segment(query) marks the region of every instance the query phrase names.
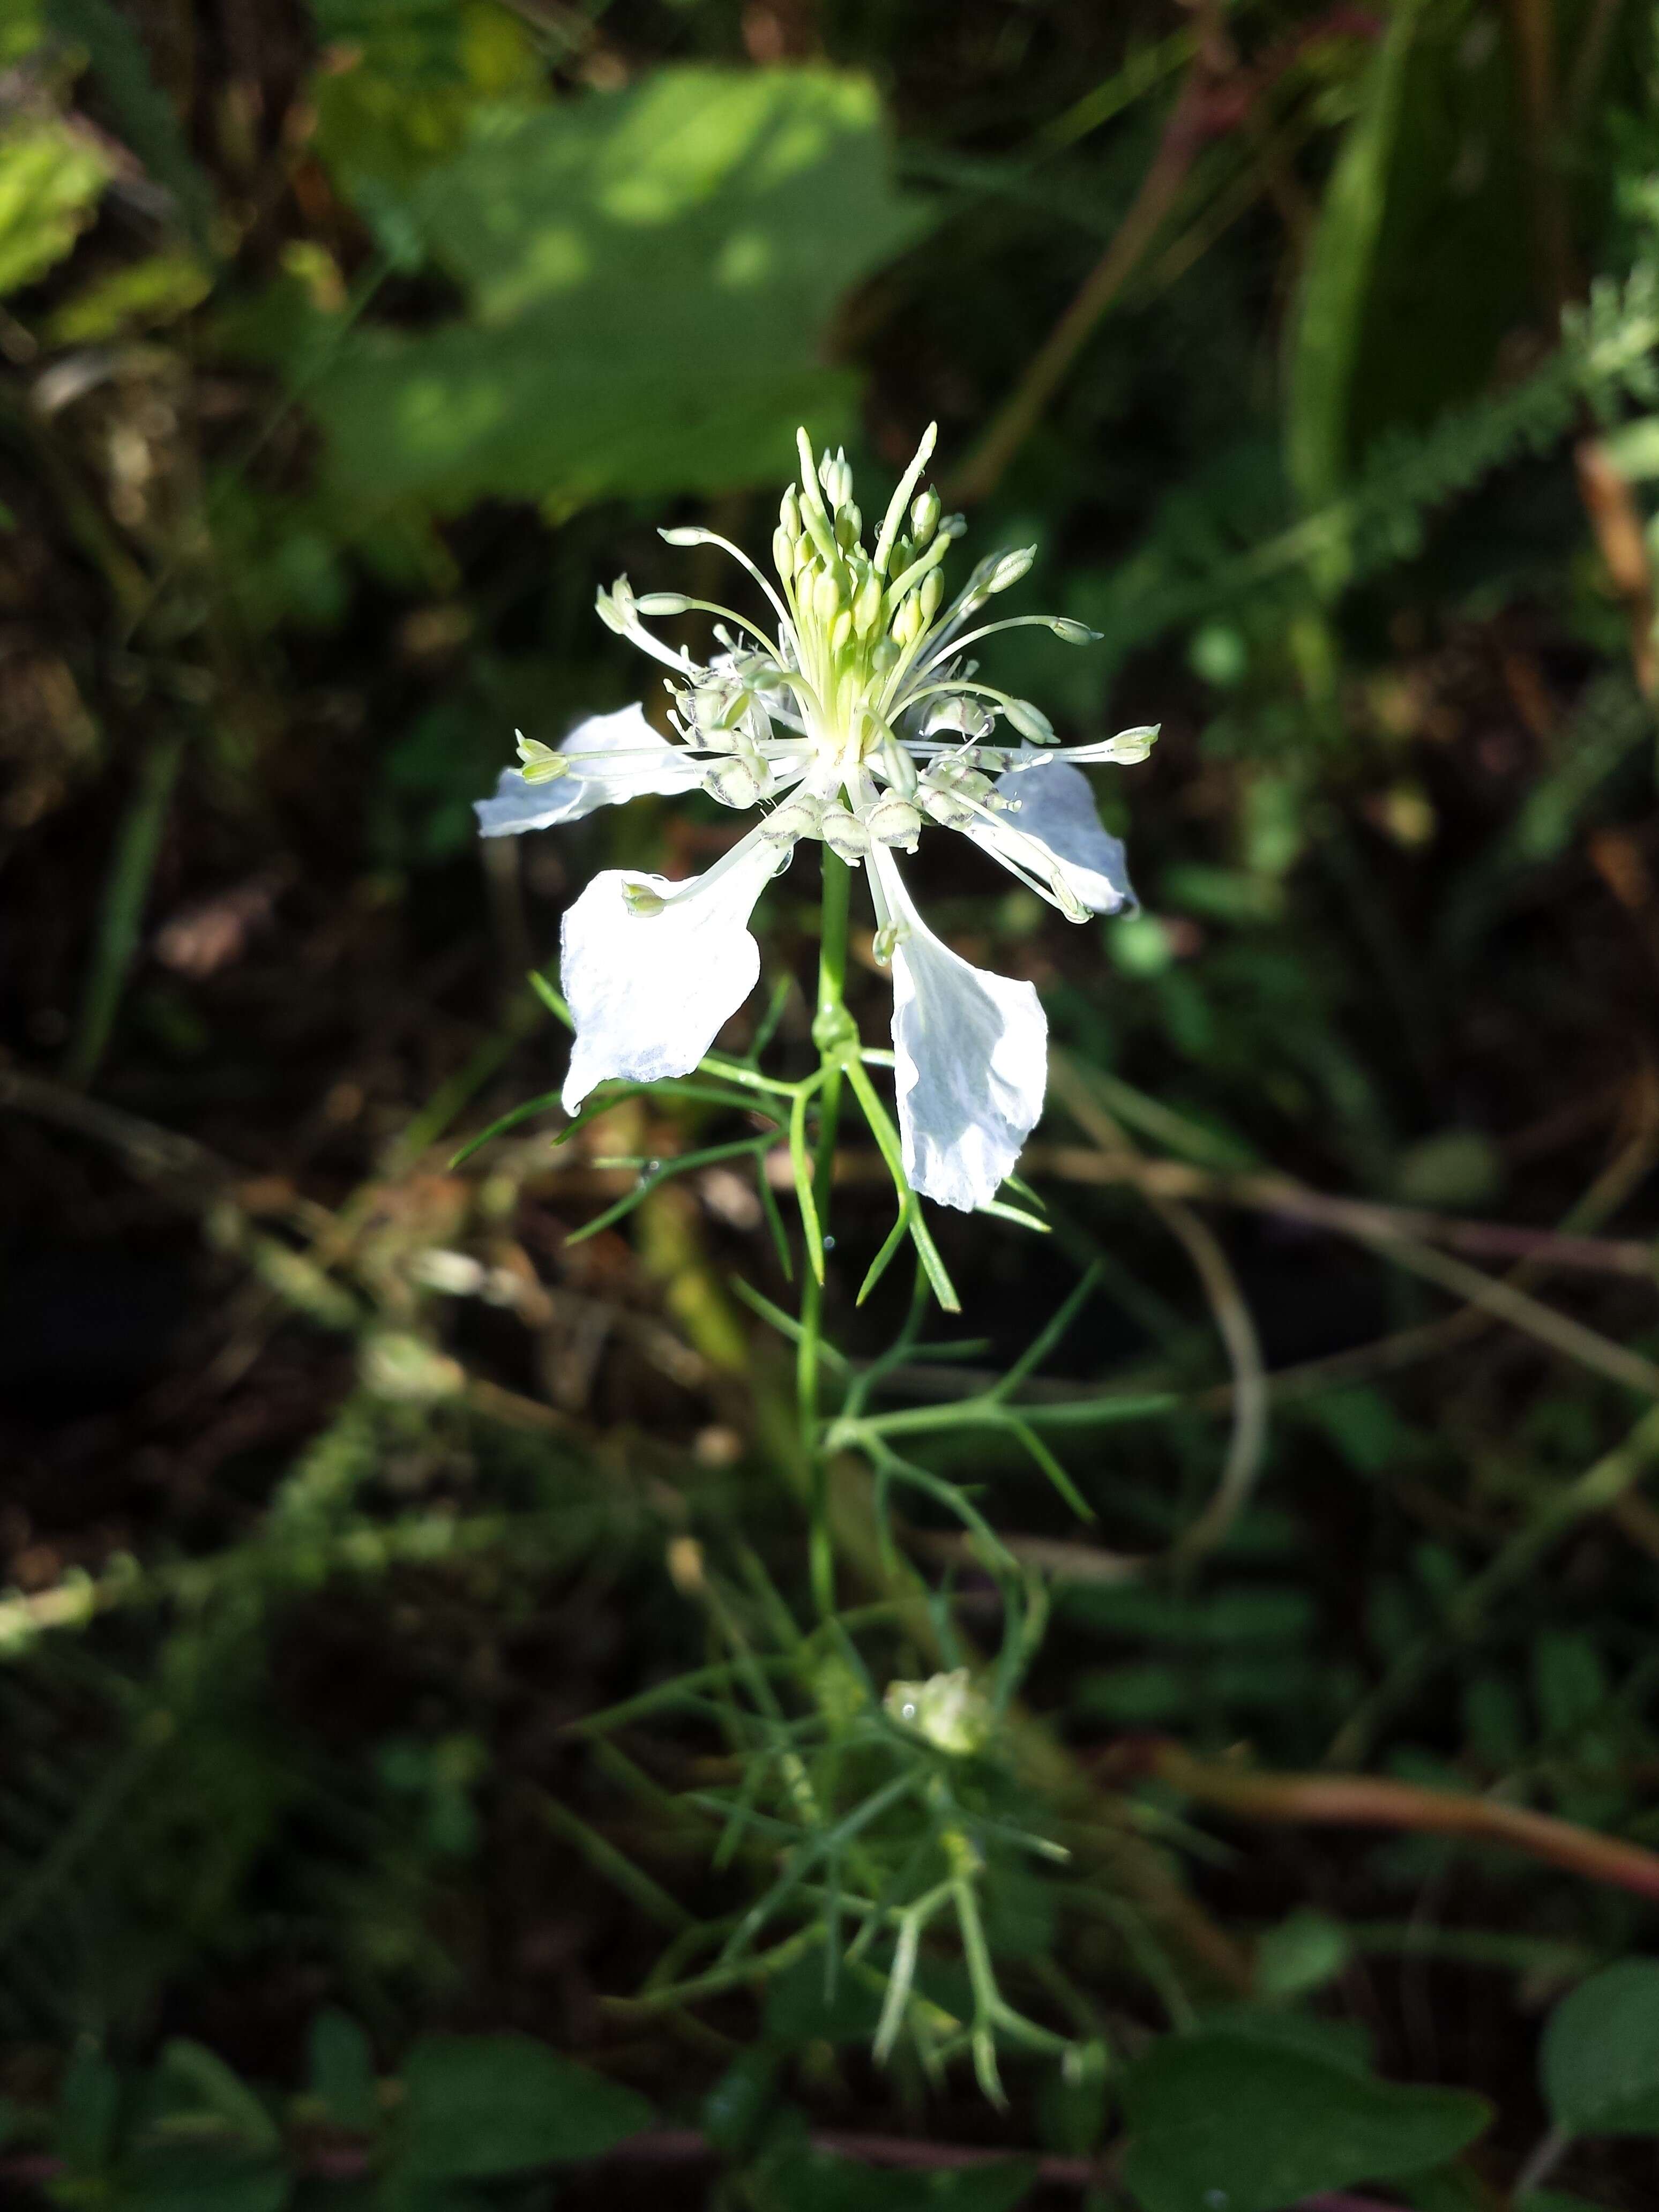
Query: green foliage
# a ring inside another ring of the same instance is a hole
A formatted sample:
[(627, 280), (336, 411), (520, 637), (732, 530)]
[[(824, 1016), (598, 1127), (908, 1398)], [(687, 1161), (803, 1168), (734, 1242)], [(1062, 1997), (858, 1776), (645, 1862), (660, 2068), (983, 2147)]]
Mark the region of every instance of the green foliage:
[(122, 137), (154, 179), (171, 197), (175, 214), (201, 253), (212, 251), (215, 209), (214, 188), (191, 156), (173, 106), (155, 82), (143, 41), (130, 18), (111, 0), (41, 0), (47, 23), (87, 57)]
[(47, 327), (52, 343), (63, 345), (97, 343), (131, 330), (142, 330), (168, 324), (201, 303), (211, 289), (211, 274), (198, 258), (187, 251), (159, 253), (125, 266), (96, 280), (52, 313)]
[(404, 2068), (404, 2101), (398, 2127), (393, 2172), (404, 2183), (490, 2178), (538, 2166), (595, 2158), (650, 2124), (650, 2107), (637, 2094), (577, 2066), (526, 2037), (424, 2038), (411, 2051)]
[(846, 418), (854, 380), (820, 360), (825, 320), (847, 289), (919, 234), (920, 213), (891, 184), (875, 94), (863, 80), (815, 70), (746, 72), (665, 70), (635, 90), (538, 109), (491, 107), (475, 115), (465, 148), (427, 170), (396, 204), (436, 262), (467, 289), (469, 318), (414, 336), (379, 329), (343, 333), (323, 368), (311, 374), (308, 353), (287, 356), (327, 441), (326, 469), (339, 495), (380, 502), (408, 495), (450, 513), (487, 494), (538, 497), (561, 513), (604, 495), (717, 490), (770, 477), (799, 419), (830, 431)]
[(1659, 2134), (1659, 1962), (1632, 1958), (1607, 1969), (1580, 1984), (1552, 2013), (1540, 2045), (1540, 2081), (1553, 2122), (1566, 2134)]
[(960, 2171), (882, 2171), (819, 2149), (799, 2148), (777, 2154), (762, 2162), (757, 2178), (757, 2201), (772, 2212), (1012, 2212), (1029, 2197), (1034, 2174), (1030, 2164), (1014, 2160)]
[(16, 118), (0, 132), (0, 295), (33, 282), (70, 251), (78, 234), (90, 220), (111, 173), (106, 157), (93, 141), (57, 122)]
[(1302, 2050), (1236, 2034), (1201, 2033), (1161, 2041), (1131, 2072), (1125, 2087), (1125, 2111), (1131, 2133), (1125, 2178), (1146, 2212), (1279, 2212), (1318, 2191), (1412, 2175), (1443, 2163), (1479, 2135), (1490, 2115), (1480, 2100), (1456, 2092), (1397, 2087)]

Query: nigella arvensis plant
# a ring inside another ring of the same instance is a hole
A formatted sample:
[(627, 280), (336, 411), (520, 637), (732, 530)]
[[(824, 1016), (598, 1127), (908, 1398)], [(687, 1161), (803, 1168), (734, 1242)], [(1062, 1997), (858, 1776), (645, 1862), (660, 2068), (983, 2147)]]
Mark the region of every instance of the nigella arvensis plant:
[[(867, 550), (845, 457), (813, 458), (802, 434), (800, 481), (785, 494), (773, 545), (775, 585), (737, 547), (701, 527), (665, 531), (671, 544), (722, 547), (764, 595), (769, 623), (674, 592), (636, 596), (624, 577), (599, 597), (602, 618), (667, 669), (669, 737), (635, 707), (583, 721), (557, 749), (520, 737), (520, 764), (477, 809), (486, 836), (547, 828), (641, 794), (700, 792), (756, 819), (705, 874), (681, 883), (628, 867), (596, 874), (563, 918), (561, 997), (532, 980), (575, 1034), (562, 1099), (573, 1129), (652, 1084), (714, 1139), (663, 1158), (613, 1162), (641, 1171), (632, 1188), (571, 1239), (590, 1236), (646, 1200), (665, 1176), (747, 1159), (786, 1273), (796, 1264), (773, 1189), (775, 1166), (793, 1184), (805, 1261), (798, 1319), (742, 1283), (744, 1300), (793, 1344), (800, 1443), (778, 1463), (810, 1483), (808, 1560), (817, 1630), (786, 1635), (776, 1656), (796, 1677), (793, 1704), (735, 1637), (732, 1683), (763, 1683), (753, 1713), (731, 1711), (744, 1765), (730, 1797), (731, 1838), (763, 1818), (779, 1853), (775, 1877), (735, 1921), (708, 1923), (719, 1954), (678, 1986), (689, 2001), (823, 1944), (832, 1976), (842, 1952), (885, 1978), (876, 2057), (908, 2040), (929, 2070), (968, 2051), (988, 2095), (1000, 2099), (997, 2051), (1005, 2043), (1073, 2067), (1105, 2062), (1014, 2007), (1000, 1987), (981, 1895), (1011, 1849), (1036, 1863), (1065, 1863), (1068, 1851), (1030, 1809), (1030, 1776), (1008, 1753), (1014, 1694), (1042, 1634), (1042, 1582), (996, 1535), (971, 1494), (908, 1453), (926, 1435), (984, 1429), (1013, 1443), (1081, 1516), (1091, 1509), (1042, 1431), (1087, 1429), (1114, 1401), (1028, 1403), (1012, 1395), (1061, 1340), (1093, 1288), (1091, 1270), (1002, 1379), (957, 1398), (896, 1408), (880, 1401), (919, 1345), (929, 1289), (947, 1309), (957, 1302), (920, 1199), (1046, 1226), (1013, 1170), (1044, 1101), (1048, 1026), (1033, 984), (978, 969), (932, 933), (916, 908), (901, 861), (933, 827), (957, 831), (1076, 922), (1133, 904), (1121, 846), (1100, 824), (1084, 765), (1144, 758), (1152, 729), (1062, 750), (1041, 710), (981, 676), (974, 651), (1000, 629), (1036, 623), (1077, 644), (1093, 634), (1063, 617), (981, 617), (1031, 566), (1030, 550), (992, 556), (947, 602), (942, 567), (963, 525), (921, 481), (934, 441), (929, 430)], [(919, 1264), (910, 1312), (888, 1352), (855, 1364), (823, 1339), (824, 1267), (840, 1107), (850, 1090), (894, 1182), (899, 1217), (863, 1279), (862, 1298), (908, 1238)], [(789, 979), (740, 1057), (712, 1048), (761, 974), (750, 917), (764, 888), (806, 841), (819, 845), (823, 882), (812, 1070), (787, 1078), (762, 1065)], [(979, 1678), (963, 1662), (945, 1589), (921, 1608), (897, 1559), (889, 1500), (907, 1486), (953, 1515), (1002, 1595), (1001, 1654)], [(926, 1654), (938, 1671), (880, 1687), (841, 1613), (837, 1544), (848, 1538), (858, 1578), (891, 1575), (902, 1653)], [(863, 1042), (843, 1001), (851, 882), (860, 866), (869, 884), (876, 957), (892, 970), (891, 1051)], [(970, 1996), (953, 2014), (915, 1984), (922, 1947), (955, 1923)], [(830, 1513), (830, 1468), (855, 1456), (867, 1465), (870, 1545)], [(646, 625), (695, 613), (714, 617), (708, 658), (667, 644)], [(898, 1126), (877, 1087), (882, 1069), (893, 1071)], [(501, 1129), (552, 1103), (537, 1099), (494, 1126)], [(796, 1931), (767, 1954), (757, 1948), (787, 1924)], [(781, 1598), (758, 1616), (776, 1632)]]
[[(576, 1034), (562, 1098), (571, 1115), (608, 1078), (646, 1084), (692, 1071), (758, 981), (761, 956), (748, 921), (763, 890), (805, 840), (823, 845), (828, 936), (845, 937), (845, 865), (866, 869), (875, 918), (875, 952), (893, 973), (892, 1048), (902, 1173), (909, 1190), (964, 1211), (991, 1206), (1042, 1109), (1048, 1025), (1034, 986), (973, 967), (927, 929), (898, 863), (933, 824), (962, 834), (1075, 922), (1133, 905), (1121, 844), (1102, 828), (1082, 764), (1143, 760), (1157, 732), (1146, 727), (1063, 750), (1040, 709), (982, 679), (971, 650), (997, 630), (1035, 623), (1075, 644), (1096, 635), (1075, 620), (1037, 614), (981, 623), (979, 612), (1031, 567), (1030, 548), (983, 559), (948, 605), (942, 574), (949, 547), (966, 526), (920, 484), (935, 437), (928, 429), (867, 551), (846, 457), (826, 453), (816, 467), (803, 431), (800, 482), (785, 492), (773, 545), (776, 587), (738, 547), (698, 526), (663, 532), (671, 544), (720, 546), (760, 585), (776, 624), (771, 632), (736, 611), (673, 592), (635, 595), (623, 576), (597, 603), (606, 624), (669, 669), (671, 739), (656, 733), (638, 706), (582, 721), (556, 750), (520, 737), (520, 763), (477, 808), (487, 837), (547, 828), (641, 794), (703, 790), (726, 806), (758, 811), (755, 825), (705, 874), (681, 883), (627, 868), (597, 874), (563, 917), (561, 981)], [(716, 650), (703, 662), (664, 643), (646, 623), (695, 611), (714, 614)], [(831, 969), (815, 1033), (822, 1049), (843, 1052), (854, 1039), (840, 1005), (840, 945), (826, 942)]]

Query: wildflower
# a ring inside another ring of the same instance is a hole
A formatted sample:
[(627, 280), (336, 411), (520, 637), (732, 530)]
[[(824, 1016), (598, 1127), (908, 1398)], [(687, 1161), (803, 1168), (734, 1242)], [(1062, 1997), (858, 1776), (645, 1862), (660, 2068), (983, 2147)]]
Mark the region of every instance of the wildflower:
[[(747, 924), (763, 889), (811, 838), (869, 876), (878, 957), (893, 970), (896, 1083), (904, 1166), (914, 1189), (963, 1211), (991, 1200), (1041, 1112), (1046, 1079), (1047, 1023), (1033, 986), (975, 969), (926, 928), (897, 865), (930, 824), (959, 831), (1073, 921), (1133, 906), (1121, 843), (1102, 828), (1081, 764), (1144, 759), (1157, 730), (1139, 729), (1061, 753), (1040, 709), (981, 679), (968, 650), (996, 630), (1036, 624), (1074, 643), (1096, 635), (1067, 617), (1030, 615), (979, 623), (979, 612), (1030, 569), (1032, 548), (991, 556), (946, 605), (942, 564), (965, 524), (919, 483), (934, 444), (928, 429), (867, 552), (845, 454), (813, 459), (803, 431), (800, 482), (785, 492), (773, 543), (776, 588), (736, 545), (702, 527), (664, 531), (672, 544), (718, 544), (747, 570), (770, 603), (775, 633), (727, 609), (669, 592), (635, 596), (625, 576), (598, 598), (602, 620), (666, 667), (672, 741), (656, 734), (638, 707), (583, 721), (556, 751), (520, 737), (520, 763), (477, 809), (486, 836), (544, 828), (640, 794), (700, 788), (733, 809), (761, 808), (757, 824), (704, 875), (683, 883), (626, 869), (601, 872), (563, 917), (561, 978), (576, 1031), (562, 1101), (570, 1113), (606, 1078), (652, 1081), (691, 1070), (757, 981), (760, 954)], [(714, 614), (717, 652), (705, 663), (662, 643), (646, 622), (694, 610)]]
[(987, 1698), (972, 1686), (969, 1670), (963, 1668), (934, 1674), (924, 1681), (893, 1680), (889, 1684), (882, 1702), (889, 1716), (945, 1753), (955, 1756), (969, 1756), (982, 1749), (991, 1735), (993, 1714)]

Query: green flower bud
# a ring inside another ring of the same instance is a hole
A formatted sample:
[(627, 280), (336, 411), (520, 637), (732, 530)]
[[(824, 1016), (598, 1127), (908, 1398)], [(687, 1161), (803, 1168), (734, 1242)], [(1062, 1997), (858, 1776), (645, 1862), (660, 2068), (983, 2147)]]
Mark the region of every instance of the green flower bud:
[(917, 550), (923, 550), (931, 540), (939, 524), (942, 508), (939, 493), (930, 485), (919, 495), (913, 504), (910, 514), (911, 533)]
[(1049, 618), (1048, 625), (1054, 635), (1064, 642), (1079, 644), (1097, 641), (1103, 635), (1081, 622), (1067, 617), (1055, 617)]
[(831, 652), (838, 653), (842, 652), (852, 635), (854, 628), (854, 614), (851, 607), (843, 607), (835, 618), (830, 629), (830, 641)]
[(812, 587), (812, 611), (818, 621), (826, 627), (832, 623), (843, 605), (841, 574), (834, 568), (825, 568), (814, 579)]
[(787, 580), (792, 573), (795, 541), (783, 527), (780, 526), (774, 533), (772, 546), (774, 566), (780, 577)]
[(915, 792), (919, 774), (915, 761), (899, 743), (890, 729), (883, 729), (878, 749), (881, 770), (894, 790), (902, 797), (908, 798)]
[(919, 599), (915, 594), (909, 594), (899, 609), (891, 623), (890, 635), (900, 646), (907, 648), (915, 642), (927, 626)]
[(780, 527), (792, 543), (801, 536), (803, 527), (798, 493), (793, 483), (785, 491), (780, 505)]
[(938, 613), (943, 599), (943, 579), (936, 568), (924, 578), (920, 591), (919, 599), (924, 627), (931, 626)]
[(641, 917), (655, 916), (664, 910), (667, 901), (652, 887), (642, 883), (628, 883), (623, 885), (623, 897), (630, 913)]
[(1102, 753), (1104, 758), (1118, 764), (1138, 764), (1147, 758), (1158, 735), (1160, 726), (1149, 726), (1130, 729), (1118, 733), (1106, 743)]
[(1018, 700), (1010, 700), (1003, 703), (1001, 711), (1015, 730), (1031, 743), (1046, 745), (1055, 743), (1055, 734), (1047, 717), (1032, 702)]
[(992, 1732), (994, 1715), (987, 1698), (973, 1688), (967, 1668), (935, 1674), (924, 1682), (895, 1680), (889, 1685), (882, 1703), (890, 1717), (950, 1756), (970, 1756), (983, 1748)]
[(996, 593), (1006, 589), (1021, 580), (1033, 566), (1036, 548), (1032, 546), (1010, 551), (997, 557), (986, 579), (984, 587), (988, 592)]
[(637, 619), (632, 588), (625, 574), (617, 579), (608, 592), (601, 588), (596, 598), (596, 610), (605, 624), (617, 635), (627, 636), (636, 625)]
[(669, 617), (682, 614), (691, 610), (696, 603), (685, 595), (673, 592), (655, 592), (639, 597), (635, 603), (637, 611), (641, 615), (655, 617)]
[(858, 544), (861, 535), (862, 520), (861, 514), (856, 504), (849, 501), (838, 507), (835, 525), (837, 541), (843, 550), (849, 550)]
[(884, 593), (881, 580), (872, 571), (866, 575), (855, 593), (853, 611), (854, 625), (860, 637), (867, 636), (875, 628), (880, 617)]
[(527, 783), (550, 782), (570, 773), (571, 763), (562, 756), (540, 742), (526, 738), (521, 732), (514, 732), (521, 774)]

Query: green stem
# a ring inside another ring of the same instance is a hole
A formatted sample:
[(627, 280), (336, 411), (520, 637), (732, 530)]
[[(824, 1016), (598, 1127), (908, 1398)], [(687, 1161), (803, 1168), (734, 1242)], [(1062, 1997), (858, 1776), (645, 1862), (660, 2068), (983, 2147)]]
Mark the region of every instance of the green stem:
[[(825, 845), (823, 850), (818, 988), (813, 1035), (820, 1053), (818, 1124), (813, 1178), (814, 1196), (821, 1231), (828, 1225), (844, 1054), (856, 1034), (844, 1006), (850, 871)], [(828, 1512), (827, 1461), (819, 1439), (823, 1287), (811, 1269), (803, 1269), (803, 1293), (797, 1353), (797, 1395), (803, 1443), (811, 1467), (810, 1556), (812, 1588), (821, 1616), (830, 1619), (835, 1610), (835, 1561)]]

